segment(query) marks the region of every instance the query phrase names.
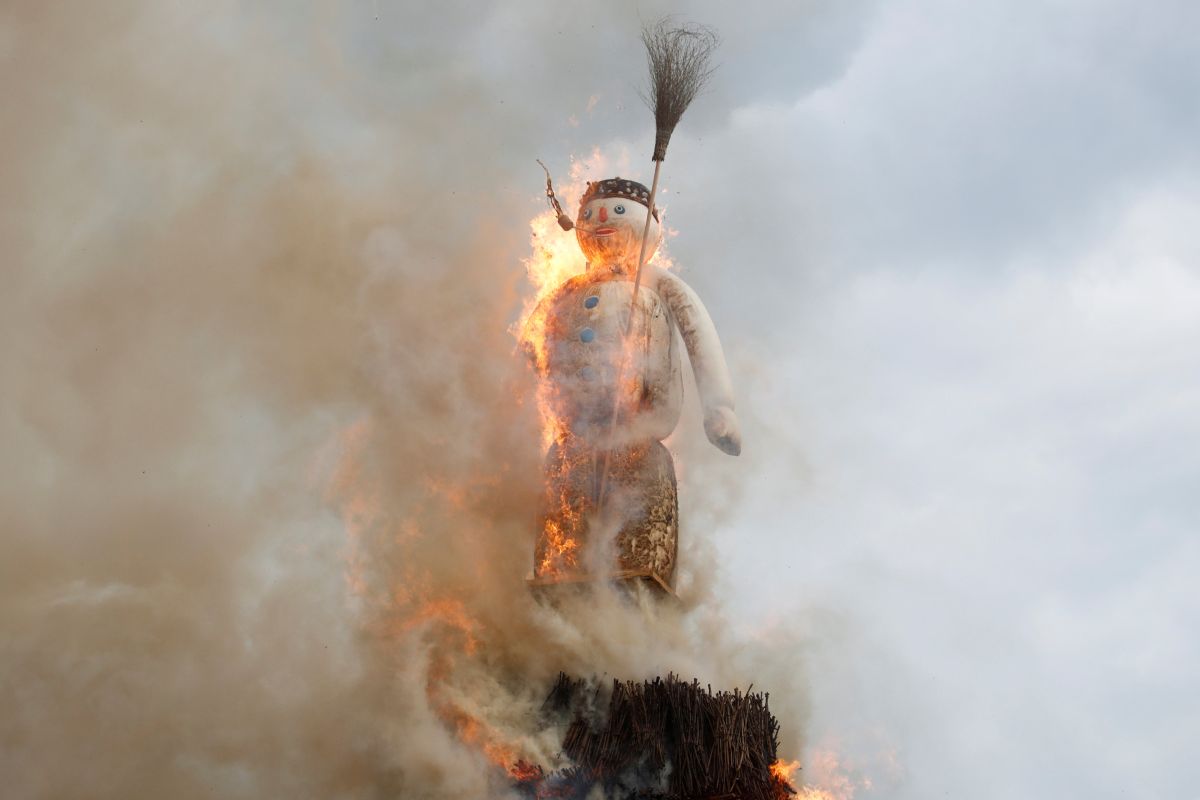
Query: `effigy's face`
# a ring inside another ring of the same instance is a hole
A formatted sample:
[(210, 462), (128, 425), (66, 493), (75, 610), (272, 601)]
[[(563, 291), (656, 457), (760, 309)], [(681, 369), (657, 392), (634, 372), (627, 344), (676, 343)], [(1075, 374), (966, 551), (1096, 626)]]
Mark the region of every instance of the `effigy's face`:
[[(589, 262), (601, 264), (619, 264), (627, 266), (631, 269), (636, 268), (641, 246), (642, 232), (646, 222), (647, 207), (636, 201), (619, 197), (593, 199), (581, 207), (576, 222), (575, 231), (580, 247)], [(647, 262), (654, 254), (661, 239), (661, 227), (658, 221), (651, 216), (646, 254)]]

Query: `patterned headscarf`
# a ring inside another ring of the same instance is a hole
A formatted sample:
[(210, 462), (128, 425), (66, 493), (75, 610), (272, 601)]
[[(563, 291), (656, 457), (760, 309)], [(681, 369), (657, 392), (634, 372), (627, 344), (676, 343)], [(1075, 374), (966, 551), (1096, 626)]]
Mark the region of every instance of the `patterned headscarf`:
[[(647, 207), (649, 200), (649, 190), (645, 185), (633, 180), (616, 177), (595, 182), (588, 182), (588, 186), (580, 202), (581, 207), (594, 199), (617, 197), (631, 200)], [(655, 220), (658, 220), (658, 212), (656, 207), (653, 212)]]

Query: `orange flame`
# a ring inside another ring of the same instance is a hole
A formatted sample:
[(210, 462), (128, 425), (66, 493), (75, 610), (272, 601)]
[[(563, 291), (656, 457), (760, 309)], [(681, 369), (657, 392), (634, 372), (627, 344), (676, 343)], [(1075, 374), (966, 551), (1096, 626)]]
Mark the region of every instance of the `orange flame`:
[[(586, 262), (574, 235), (561, 229), (554, 211), (546, 209), (530, 221), (532, 254), (524, 262), (528, 279), (533, 288), (532, 294), (527, 297), (520, 317), (510, 330), (529, 357), (537, 374), (544, 374), (549, 360), (551, 303), (545, 302), (560, 285), (586, 269)], [(544, 524), (535, 571), (540, 577), (574, 571), (578, 567), (582, 544), (570, 533), (579, 529), (580, 511), (572, 508), (567, 499), (563, 497), (555, 500)], [(586, 158), (572, 161), (569, 179), (555, 188), (563, 207), (569, 209), (576, 207), (587, 187), (586, 177), (602, 177), (611, 171), (608, 161), (597, 148)], [(553, 444), (565, 442), (570, 430), (568, 421), (559, 417), (556, 408), (560, 407), (553, 383), (539, 380), (535, 398), (541, 422), (543, 452), (548, 452)], [(661, 246), (653, 261), (662, 268), (670, 268), (670, 262)], [(637, 389), (637, 380), (630, 377), (628, 394), (633, 395)], [(621, 171), (627, 172), (628, 164), (621, 164)]]
[[(542, 375), (548, 366), (549, 342), (550, 304), (543, 302), (564, 282), (585, 270), (586, 262), (574, 236), (562, 230), (553, 211), (547, 209), (530, 220), (532, 254), (524, 263), (528, 279), (535, 291), (527, 298), (520, 318), (510, 330), (528, 355), (536, 372)], [(578, 563), (580, 542), (568, 533), (575, 528), (574, 513), (564, 498), (545, 521), (536, 573), (545, 576), (572, 570)], [(548, 381), (538, 381), (535, 397), (541, 423), (543, 453), (554, 444), (564, 442), (569, 430), (566, 421), (558, 417), (553, 386)], [(565, 209), (574, 208), (586, 189), (586, 175), (605, 170), (606, 162), (597, 149), (586, 160), (573, 160), (569, 180), (559, 185), (556, 190)]]
[(362, 474), (361, 457), (369, 440), (370, 426), (368, 418), (362, 417), (339, 433), (335, 442), (340, 455), (325, 492), (325, 501), (337, 503), (347, 539), (346, 564), (346, 582), (353, 597), (364, 597), (367, 591), (366, 570), (363, 540), (380, 515), (381, 498)]
[(513, 779), (519, 782), (532, 782), (537, 781), (544, 777), (545, 773), (544, 769), (539, 765), (521, 759), (509, 767), (508, 772)]
[[(346, 583), (352, 597), (379, 612), (372, 630), (382, 637), (429, 635), (434, 642), (426, 689), (430, 705), (461, 742), (519, 780), (541, 769), (521, 759), (523, 749), (481, 719), (447, 699), (444, 681), (458, 658), (477, 656), (485, 631), (464, 602), (431, 585), (427, 577), (412, 571), (396, 577), (396, 586), (371, 585), (381, 577), (370, 570), (375, 543), (413, 540), (420, 536), (419, 516), (396, 520), (385, 515), (386, 482), (372, 470), (369, 454), (373, 438), (372, 419), (364, 416), (340, 432), (331, 446), (339, 455), (328, 476), (324, 497), (338, 509), (346, 536)], [(545, 369), (548, 355), (546, 298), (568, 279), (584, 271), (586, 263), (573, 234), (560, 230), (556, 216), (548, 209), (530, 220), (532, 253), (524, 264), (533, 292), (526, 297), (522, 313), (510, 330), (539, 372)], [(578, 568), (581, 543), (569, 534), (578, 527), (579, 511), (568, 508), (564, 499), (562, 513), (546, 523), (545, 548), (538, 562), (539, 573), (552, 574)], [(586, 177), (603, 177), (613, 170), (598, 149), (587, 157), (572, 161), (569, 180), (557, 187), (564, 206), (574, 209), (586, 188)], [(535, 398), (542, 422), (542, 443), (545, 450), (568, 433), (566, 422), (556, 417), (550, 383), (541, 381)], [(426, 496), (459, 511), (470, 507), (470, 486), (439, 478), (428, 478), (420, 485)], [(669, 261), (660, 250), (655, 263), (669, 269)], [(628, 174), (628, 163), (620, 163), (618, 172)]]
[(578, 558), (579, 542), (565, 533), (559, 521), (554, 519), (548, 519), (545, 524), (544, 533), (546, 546), (545, 553), (539, 564), (538, 574), (551, 574), (578, 566)]
[(456, 599), (444, 598), (424, 602), (411, 614), (398, 623), (395, 632), (400, 633), (408, 632), (426, 623), (439, 622), (448, 627), (456, 630), (462, 635), (463, 651), (468, 655), (474, 655), (478, 648), (477, 632), (479, 628), (478, 623), (466, 613), (463, 603)]
[[(336, 462), (329, 468), (325, 496), (338, 510), (346, 537), (346, 582), (351, 594), (372, 611), (368, 630), (386, 640), (417, 635), (428, 636), (431, 644), (425, 690), (431, 707), (464, 745), (481, 754), (486, 760), (507, 771), (523, 753), (504, 734), (458, 706), (447, 697), (446, 682), (458, 659), (477, 657), (485, 629), (463, 600), (448, 594), (415, 566), (403, 568), (403, 573), (390, 578), (396, 582), (385, 591), (370, 582), (381, 577), (368, 569), (375, 546), (385, 542), (408, 541), (421, 535), (415, 519), (389, 521), (385, 513), (383, 479), (371, 470), (370, 449), (374, 429), (369, 418), (363, 417), (341, 431), (330, 445), (337, 450)], [(420, 482), (425, 498), (459, 512), (469, 504), (471, 484), (430, 478)]]
[(770, 765), (770, 771), (775, 778), (790, 784), (794, 773), (800, 769), (801, 765), (799, 761), (777, 761)]
[[(547, 327), (549, 308), (541, 304), (565, 281), (585, 271), (586, 261), (574, 235), (560, 229), (555, 213), (547, 208), (530, 221), (532, 255), (524, 261), (527, 277), (535, 290), (525, 301), (521, 315), (509, 330), (529, 355), (539, 373), (546, 366), (548, 351)], [(569, 180), (555, 188), (565, 209), (575, 208), (587, 187), (587, 177), (603, 176), (610, 171), (609, 162), (597, 148), (588, 157), (580, 160), (572, 159)], [(556, 441), (560, 441), (566, 429), (565, 423), (554, 415), (549, 388), (542, 387), (536, 400), (542, 420), (543, 450)], [(652, 262), (663, 269), (670, 269), (673, 265), (661, 245)]]
[[(812, 782), (806, 782), (797, 789), (797, 799), (802, 800), (853, 800), (858, 790), (870, 791), (873, 783), (869, 777), (858, 775), (850, 765), (843, 762), (833, 749), (816, 749), (811, 752), (805, 776)], [(770, 767), (773, 776), (794, 787), (797, 774), (802, 768), (801, 762), (779, 760)]]
[[(530, 220), (532, 254), (524, 261), (527, 277), (534, 289), (533, 295), (527, 297), (520, 317), (510, 330), (531, 359), (535, 369), (540, 375), (548, 364), (548, 338), (549, 306), (543, 303), (562, 283), (586, 270), (586, 262), (574, 236), (560, 229), (555, 213), (548, 208)], [(544, 452), (556, 441), (561, 441), (566, 432), (566, 424), (555, 416), (552, 389), (540, 381), (536, 400), (542, 424), (542, 442)], [(570, 180), (556, 189), (565, 208), (575, 207), (586, 188), (585, 169), (587, 165), (603, 167), (604, 161), (597, 150), (589, 161), (576, 161), (572, 163)]]

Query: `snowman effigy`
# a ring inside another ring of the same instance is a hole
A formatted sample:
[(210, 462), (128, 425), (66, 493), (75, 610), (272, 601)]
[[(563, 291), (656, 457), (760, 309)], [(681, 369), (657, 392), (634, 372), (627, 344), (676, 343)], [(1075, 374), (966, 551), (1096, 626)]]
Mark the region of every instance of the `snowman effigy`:
[(741, 443), (730, 378), (715, 326), (697, 294), (677, 275), (650, 262), (662, 240), (662, 222), (655, 201), (661, 167), (674, 126), (709, 74), (707, 59), (715, 41), (707, 30), (658, 28), (646, 34), (651, 71), (651, 100), (657, 124), (652, 188), (621, 176), (588, 183), (573, 222), (561, 209), (547, 172), (546, 193), (564, 231), (573, 229), (588, 266), (544, 298), (532, 316), (542, 327), (535, 365), (548, 410), (555, 422), (555, 435), (545, 459), (545, 481), (531, 584), (537, 586), (595, 579), (642, 580), (671, 593), (677, 558), (679, 521), (676, 476), (672, 456), (662, 442), (678, 426), (684, 393), (682, 350), (689, 358), (709, 440), (724, 452), (737, 456)]
[[(564, 231), (573, 230), (588, 266), (548, 293), (531, 313), (526, 341), (539, 379), (539, 403), (551, 435), (544, 465), (544, 484), (531, 585), (536, 587), (603, 580), (645, 583), (672, 595), (678, 550), (679, 510), (674, 462), (663, 442), (679, 424), (684, 394), (683, 352), (690, 362), (708, 439), (726, 454), (739, 455), (741, 443), (730, 378), (715, 326), (697, 294), (677, 275), (650, 261), (662, 241), (662, 219), (655, 203), (661, 167), (672, 131), (710, 72), (707, 63), (716, 38), (707, 28), (671, 27), (666, 20), (643, 34), (650, 63), (650, 99), (657, 123), (652, 186), (618, 176), (588, 183), (574, 220), (561, 210), (547, 170), (546, 195)], [(778, 765), (779, 727), (765, 693), (722, 691), (673, 676), (610, 683), (560, 674), (540, 710), (541, 722), (561, 737), (560, 765), (548, 773), (543, 765), (521, 761), (513, 766), (514, 787), (529, 798), (633, 797), (684, 800), (719, 797), (782, 800), (796, 794)]]

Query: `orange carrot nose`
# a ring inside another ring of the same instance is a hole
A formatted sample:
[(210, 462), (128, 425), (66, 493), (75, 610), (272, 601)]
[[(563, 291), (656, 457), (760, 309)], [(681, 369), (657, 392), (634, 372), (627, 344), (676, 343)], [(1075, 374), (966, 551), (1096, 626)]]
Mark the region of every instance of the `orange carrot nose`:
[(606, 207), (602, 206), (599, 209), (599, 222), (606, 222), (608, 218), (608, 215)]

